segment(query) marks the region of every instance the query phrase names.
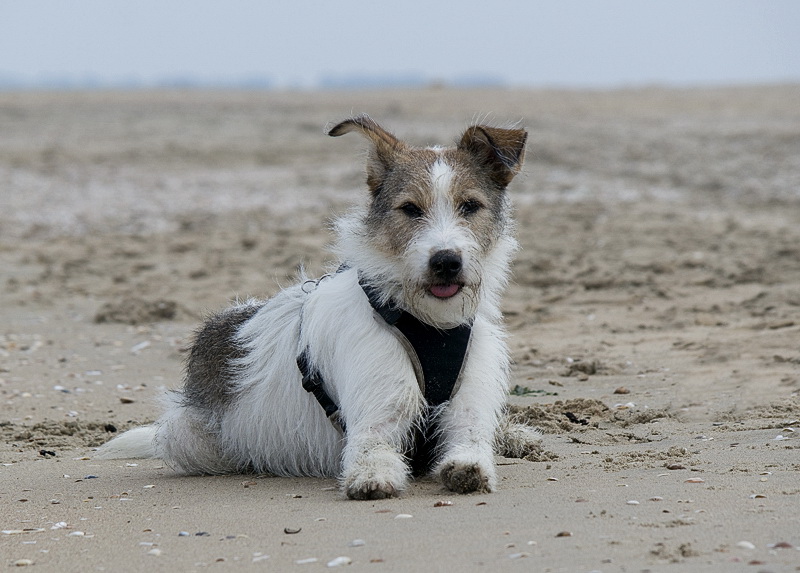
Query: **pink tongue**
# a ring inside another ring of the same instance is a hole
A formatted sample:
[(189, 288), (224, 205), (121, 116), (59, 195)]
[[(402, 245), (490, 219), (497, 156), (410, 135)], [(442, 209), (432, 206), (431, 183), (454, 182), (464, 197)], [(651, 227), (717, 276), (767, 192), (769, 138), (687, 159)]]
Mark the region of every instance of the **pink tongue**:
[(459, 284), (448, 284), (446, 285), (435, 285), (430, 288), (431, 294), (438, 298), (449, 298), (457, 294), (460, 288)]

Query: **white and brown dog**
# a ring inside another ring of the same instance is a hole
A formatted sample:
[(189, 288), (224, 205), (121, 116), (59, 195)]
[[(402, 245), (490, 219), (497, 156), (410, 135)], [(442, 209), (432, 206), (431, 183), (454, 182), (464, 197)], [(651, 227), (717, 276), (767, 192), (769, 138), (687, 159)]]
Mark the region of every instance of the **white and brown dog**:
[(371, 141), (367, 172), (370, 202), (338, 221), (336, 250), (341, 266), (318, 281), (305, 280), (266, 301), (246, 301), (211, 317), (199, 330), (189, 356), (184, 389), (170, 394), (168, 410), (155, 424), (130, 430), (99, 449), (99, 458), (158, 457), (175, 469), (192, 475), (251, 472), (290, 476), (338, 476), (347, 497), (373, 500), (402, 492), (411, 474), (433, 472), (447, 488), (455, 492), (492, 491), (496, 482), (493, 448), (500, 433), (502, 443), (521, 445), (539, 438), (535, 430), (507, 425), (503, 420), (510, 366), (499, 302), (515, 248), (506, 187), (521, 168), (527, 132), (479, 125), (468, 128), (454, 148), (416, 148), (399, 140), (368, 117), (360, 116), (341, 122), (328, 131), (334, 137), (357, 130)]

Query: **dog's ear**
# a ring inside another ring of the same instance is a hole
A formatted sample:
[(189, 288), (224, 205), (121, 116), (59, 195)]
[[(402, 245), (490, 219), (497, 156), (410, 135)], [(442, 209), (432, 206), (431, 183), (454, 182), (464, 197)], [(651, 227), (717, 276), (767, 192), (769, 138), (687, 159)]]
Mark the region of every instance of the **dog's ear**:
[(398, 153), (407, 148), (406, 144), (384, 129), (367, 115), (361, 115), (342, 121), (328, 131), (328, 135), (337, 137), (355, 130), (359, 131), (373, 143), (367, 167), (367, 183), (371, 192), (376, 193), (380, 190), (386, 174), (392, 166)]
[(467, 152), (477, 159), (478, 163), (487, 169), (492, 180), (501, 188), (505, 188), (520, 170), (523, 162), (527, 137), (527, 132), (522, 129), (505, 129), (476, 125), (467, 129), (458, 144), (458, 148)]

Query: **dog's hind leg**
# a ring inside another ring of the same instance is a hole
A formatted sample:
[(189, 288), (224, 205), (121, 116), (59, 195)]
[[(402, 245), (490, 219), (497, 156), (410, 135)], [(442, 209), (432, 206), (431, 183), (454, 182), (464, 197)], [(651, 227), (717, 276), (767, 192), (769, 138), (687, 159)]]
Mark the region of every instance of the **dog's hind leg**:
[(495, 441), (495, 452), (501, 456), (511, 458), (522, 458), (528, 455), (541, 451), (542, 432), (539, 429), (527, 424), (516, 421), (510, 416), (507, 413), (503, 418), (496, 434)]
[(211, 412), (183, 403), (183, 396), (177, 393), (170, 397), (172, 403), (158, 422), (158, 429), (154, 440), (157, 457), (161, 458), (176, 471), (191, 475), (232, 473), (242, 469), (228, 460), (219, 445), (217, 424)]

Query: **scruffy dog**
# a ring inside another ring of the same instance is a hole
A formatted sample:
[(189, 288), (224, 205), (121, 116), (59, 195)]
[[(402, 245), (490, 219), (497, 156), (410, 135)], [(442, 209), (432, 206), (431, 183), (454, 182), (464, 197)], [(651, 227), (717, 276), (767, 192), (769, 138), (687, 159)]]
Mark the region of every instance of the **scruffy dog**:
[(337, 221), (339, 268), (316, 281), (304, 280), (266, 301), (252, 300), (231, 307), (208, 320), (197, 333), (189, 356), (184, 389), (170, 394), (166, 412), (155, 424), (130, 430), (99, 448), (98, 458), (160, 457), (178, 471), (194, 475), (251, 472), (290, 476), (337, 476), (348, 498), (377, 499), (396, 495), (406, 487), (410, 474), (432, 473), (454, 492), (492, 491), (496, 482), (493, 447), (499, 442), (521, 444), (537, 438), (536, 432), (503, 422), (510, 365), (499, 303), (515, 248), (506, 187), (521, 168), (527, 132), (479, 125), (468, 127), (454, 148), (417, 148), (402, 142), (365, 115), (335, 124), (329, 136), (358, 131), (371, 142), (367, 168), (368, 204)]

